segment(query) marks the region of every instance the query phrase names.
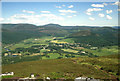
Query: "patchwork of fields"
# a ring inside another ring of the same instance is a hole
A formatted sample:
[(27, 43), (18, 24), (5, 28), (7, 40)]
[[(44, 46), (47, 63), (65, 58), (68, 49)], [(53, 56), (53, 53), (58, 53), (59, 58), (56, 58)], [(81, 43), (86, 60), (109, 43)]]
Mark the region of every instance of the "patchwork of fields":
[[(63, 37), (53, 37), (49, 36), (49, 37), (36, 38), (32, 38), (24, 40), (23, 41), (16, 44), (12, 44), (10, 45), (4, 46), (3, 51), (3, 58), (7, 59), (7, 60), (3, 60), (3, 64), (8, 64), (8, 60), (10, 64), (18, 62), (20, 62), (24, 59), (22, 58), (26, 59), (30, 57), (34, 60), (37, 55), (38, 57), (37, 61), (39, 59), (58, 59), (65, 58), (82, 57), (93, 57), (104, 56), (108, 55), (117, 54), (118, 52), (118, 46), (114, 46), (100, 47), (102, 48), (98, 47), (92, 47), (91, 45), (78, 43), (74, 43), (74, 41), (70, 38), (66, 39)], [(93, 49), (90, 48), (95, 48)], [(17, 61), (16, 60), (17, 57)], [(30, 61), (29, 59), (28, 61)], [(14, 58), (16, 59), (13, 59)]]

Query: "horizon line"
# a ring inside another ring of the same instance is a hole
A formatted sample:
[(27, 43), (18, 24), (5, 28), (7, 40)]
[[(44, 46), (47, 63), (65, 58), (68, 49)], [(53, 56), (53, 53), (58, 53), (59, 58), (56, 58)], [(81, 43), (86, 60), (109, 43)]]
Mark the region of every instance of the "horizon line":
[[(29, 24), (37, 26), (42, 26), (51, 24), (63, 26), (92, 26), (97, 27), (95, 26), (102, 27), (115, 27), (111, 25), (97, 26), (99, 25), (64, 25), (52, 23), (50, 23), (42, 25), (38, 25), (30, 23), (0, 23), (0, 25), (7, 24)], [(118, 27), (119, 27), (119, 25), (115, 25)]]

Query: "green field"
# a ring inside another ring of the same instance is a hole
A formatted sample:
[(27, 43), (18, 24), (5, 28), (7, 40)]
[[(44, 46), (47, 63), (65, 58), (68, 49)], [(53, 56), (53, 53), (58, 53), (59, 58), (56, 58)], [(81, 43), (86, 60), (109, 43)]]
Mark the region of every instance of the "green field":
[(48, 49), (41, 49), (40, 51), (41, 53), (46, 52), (51, 50)]
[(108, 46), (110, 47), (105, 47), (98, 49), (94, 50), (88, 49), (84, 49), (84, 51), (87, 51), (94, 54), (95, 55), (100, 56), (104, 56), (114, 54), (118, 54), (118, 46)]
[(48, 42), (45, 41), (52, 40), (53, 37), (48, 36), (50, 37), (46, 37), (36, 38), (32, 38), (24, 40), (21, 42), (13, 45), (9, 47), (8, 48), (12, 50), (15, 50), (17, 48), (23, 47), (21, 48), (25, 47), (23, 48), (28, 48), (34, 45), (48, 45)]
[(71, 38), (67, 39), (58, 40), (58, 42), (64, 42), (71, 43), (75, 43), (73, 39)]
[(60, 55), (56, 53), (49, 53), (51, 54), (46, 54), (50, 57), (48, 58), (45, 56), (42, 57), (42, 59), (57, 59)]
[(67, 49), (62, 49), (62, 50), (67, 52), (78, 53), (78, 51), (77, 50)]

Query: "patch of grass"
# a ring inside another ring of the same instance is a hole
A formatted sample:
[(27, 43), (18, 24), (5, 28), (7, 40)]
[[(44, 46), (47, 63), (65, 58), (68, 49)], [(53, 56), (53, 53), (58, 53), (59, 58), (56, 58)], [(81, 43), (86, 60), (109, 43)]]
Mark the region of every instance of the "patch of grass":
[(78, 51), (77, 50), (67, 49), (62, 49), (62, 50), (67, 52), (78, 53)]
[(2, 79), (11, 78), (14, 76), (9, 76), (11, 75), (7, 76), (2, 76)]
[(61, 41), (69, 43), (74, 43), (74, 40), (71, 38), (66, 39), (58, 40), (58, 42), (63, 42)]
[(43, 56), (42, 59), (50, 59), (45, 56)]
[(49, 49), (41, 49), (40, 52), (43, 53), (43, 52), (50, 51)]
[(68, 43), (63, 41), (59, 42), (58, 40), (54, 40), (50, 42), (55, 43)]
[(50, 57), (50, 59), (55, 59), (59, 57), (60, 55), (57, 53), (52, 53), (48, 54)]
[(113, 54), (118, 54), (118, 47), (117, 46), (113, 46), (112, 48), (112, 46), (108, 48), (106, 47), (94, 50), (88, 49), (83, 49), (84, 51), (88, 51), (88, 52), (98, 56), (105, 56)]

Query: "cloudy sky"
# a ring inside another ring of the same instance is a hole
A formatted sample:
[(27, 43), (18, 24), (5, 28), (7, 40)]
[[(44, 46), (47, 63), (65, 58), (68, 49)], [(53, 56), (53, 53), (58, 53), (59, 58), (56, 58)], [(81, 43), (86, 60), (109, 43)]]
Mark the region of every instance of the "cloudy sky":
[(2, 5), (2, 17), (0, 18), (0, 22), (3, 23), (10, 23), (14, 24), (19, 23), (28, 23), (38, 25), (43, 25), (51, 23), (63, 25), (70, 26), (70, 25), (74, 26), (77, 25), (84, 26), (82, 25), (93, 26), (117, 26), (118, 24), (118, 13), (120, 10), (119, 8), (118, 10), (118, 2), (104, 2), (106, 3), (100, 2), (3, 2)]

